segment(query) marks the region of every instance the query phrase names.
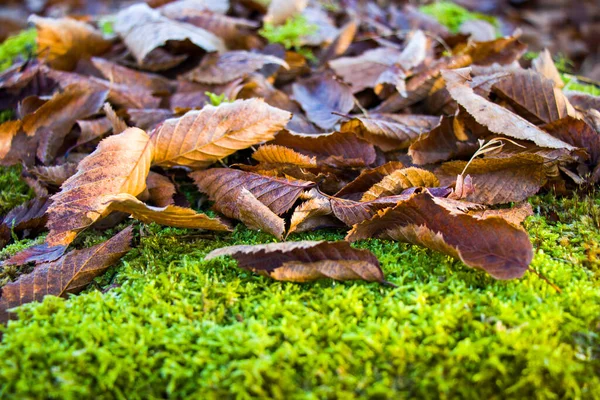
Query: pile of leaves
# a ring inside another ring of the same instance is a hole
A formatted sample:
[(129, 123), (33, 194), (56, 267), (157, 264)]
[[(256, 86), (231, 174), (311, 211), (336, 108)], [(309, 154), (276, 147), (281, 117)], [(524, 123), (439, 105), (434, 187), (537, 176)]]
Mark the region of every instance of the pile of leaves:
[[(267, 8), (259, 1), (180, 0), (132, 4), (109, 17), (112, 34), (100, 31), (101, 18), (51, 18), (32, 15), (29, 20), (37, 29), (37, 56), (16, 64), (0, 76), (0, 108), (16, 109), (17, 119), (0, 124), (0, 163), (23, 166), (22, 176), (38, 196), (8, 213), (0, 224), (0, 246), (16, 238), (33, 237), (47, 230), (44, 242), (21, 251), (2, 263), (22, 270), (21, 276), (1, 289), (0, 314), (7, 321), (12, 307), (48, 296), (78, 292), (130, 250), (133, 233), (131, 225), (97, 246), (69, 251), (83, 230), (113, 228), (129, 217), (146, 223), (227, 233), (238, 223), (269, 233), (281, 243), (255, 246), (236, 246), (213, 251), (207, 258), (229, 255), (237, 259), (240, 267), (281, 280), (301, 282), (324, 278), (386, 282), (377, 258), (367, 250), (354, 249), (348, 242), (376, 238), (408, 242), (442, 252), (499, 279), (519, 278), (528, 270), (533, 254), (530, 239), (520, 223), (533, 212), (526, 199), (543, 189), (563, 193), (593, 189), (600, 180), (600, 98), (566, 91), (549, 52), (542, 52), (527, 69), (519, 61), (526, 50), (517, 31), (507, 37), (496, 37), (496, 30), (484, 20), (470, 28), (469, 34), (452, 32), (415, 8), (346, 2), (343, 7), (316, 2), (272, 0)], [(290, 234), (324, 228), (347, 229), (346, 242), (284, 241)]]

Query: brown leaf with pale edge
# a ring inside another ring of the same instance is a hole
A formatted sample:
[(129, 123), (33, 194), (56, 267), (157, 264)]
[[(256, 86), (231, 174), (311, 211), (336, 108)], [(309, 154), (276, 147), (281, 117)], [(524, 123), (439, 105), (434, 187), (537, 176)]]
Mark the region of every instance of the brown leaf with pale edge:
[(226, 202), (234, 205), (242, 189), (246, 189), (278, 216), (290, 209), (301, 193), (312, 187), (315, 183), (297, 180), (290, 180), (260, 175), (254, 173), (224, 168), (215, 168), (209, 170), (192, 172), (188, 175), (194, 180), (200, 191), (208, 194), (210, 200), (215, 202), (215, 209), (232, 218), (238, 218), (229, 212), (224, 207)]
[(159, 106), (161, 99), (152, 95), (151, 91), (139, 86), (129, 86), (122, 84), (117, 84), (92, 76), (86, 76), (75, 73), (47, 69), (45, 71), (47, 76), (58, 83), (63, 89), (71, 85), (75, 85), (87, 91), (93, 91), (108, 90), (108, 100), (113, 104), (125, 108), (156, 108)]
[(356, 116), (352, 119), (343, 123), (341, 127), (341, 132), (350, 131), (356, 133), (362, 138), (386, 151), (398, 150), (407, 148), (423, 134), (429, 131), (439, 124), (440, 118), (435, 116), (419, 115), (379, 114), (371, 114), (368, 116)]
[(375, 87), (382, 73), (383, 73), (396, 63), (400, 56), (400, 52), (392, 48), (382, 47), (366, 51), (359, 56), (353, 57), (342, 57), (328, 62), (333, 71), (339, 76), (350, 86), (353, 93), (357, 93), (365, 89)]
[(569, 116), (545, 125), (541, 128), (553, 136), (576, 147), (585, 149), (589, 155), (591, 164), (596, 165), (600, 160), (600, 133), (597, 132), (584, 121)]
[(55, 94), (51, 99), (39, 108), (32, 114), (26, 115), (23, 119), (22, 129), (29, 136), (39, 135), (40, 141), (37, 150), (37, 156), (42, 162), (47, 163), (54, 159), (59, 148), (77, 120), (85, 118), (98, 112), (104, 103), (108, 94), (106, 90), (91, 91), (75, 86), (68, 86), (64, 92)]
[(146, 181), (153, 155), (153, 146), (147, 134), (138, 128), (129, 128), (120, 134), (109, 137), (100, 142), (96, 150), (80, 162), (78, 166), (78, 172), (64, 183), (60, 192), (50, 198), (53, 202), (48, 211), (49, 216), (48, 227), (50, 231), (45, 241), (51, 245), (66, 245), (74, 239), (77, 233), (99, 219), (107, 210), (109, 205), (105, 201), (103, 197), (123, 193), (137, 196), (146, 188)]
[(118, 134), (124, 131), (128, 128), (127, 124), (118, 116), (110, 104), (111, 103), (104, 103), (103, 109), (109, 122), (110, 122), (113, 134)]
[(164, 45), (169, 41), (182, 41), (189, 40), (195, 45), (209, 52), (218, 51), (224, 51), (225, 47), (221, 39), (206, 30), (189, 24), (171, 20), (163, 16), (157, 11), (152, 9), (145, 4), (135, 4), (119, 12), (116, 17), (114, 24), (114, 30), (123, 40), (125, 44), (135, 57), (139, 65), (143, 65), (148, 55), (155, 49)]
[(418, 139), (409, 147), (408, 154), (416, 165), (425, 165), (447, 160), (453, 158), (458, 158), (472, 155), (477, 149), (479, 144), (474, 140), (462, 141), (456, 138), (455, 130), (457, 123), (456, 117), (448, 117), (444, 116), (438, 125), (429, 132)]
[(531, 70), (523, 70), (521, 71), (514, 71), (504, 79), (494, 85), (493, 89), (494, 93), (502, 99), (507, 101), (515, 110), (520, 115), (535, 124), (548, 123), (575, 114), (575, 111), (565, 96), (559, 88), (554, 87), (554, 82)]
[(212, 218), (204, 214), (201, 214), (189, 208), (185, 208), (172, 205), (168, 205), (164, 207), (156, 207), (150, 206), (140, 201), (130, 194), (124, 193), (111, 196), (106, 196), (103, 200), (108, 204), (111, 211), (118, 211), (130, 214), (132, 218), (136, 219), (145, 223), (149, 223), (154, 222), (162, 225), (183, 228), (213, 230), (216, 231), (230, 231), (230, 227), (217, 218)]
[(372, 218), (380, 210), (395, 206), (398, 202), (406, 200), (410, 195), (399, 194), (399, 195), (389, 196), (362, 202), (332, 197), (330, 199), (331, 208), (335, 217), (342, 221), (348, 226), (352, 226), (356, 224)]
[(77, 169), (77, 165), (74, 163), (66, 163), (61, 165), (51, 166), (35, 166), (28, 170), (28, 172), (35, 176), (40, 181), (46, 186), (52, 186), (59, 187), (70, 177), (76, 173)]
[(173, 117), (175, 113), (170, 110), (166, 109), (128, 109), (127, 113), (129, 116), (129, 120), (132, 125), (140, 128), (146, 130), (153, 130), (156, 126), (164, 121), (169, 118)]
[(69, 246), (62, 245), (54, 246), (49, 246), (46, 242), (41, 244), (32, 246), (18, 252), (8, 259), (2, 262), (2, 265), (21, 265), (34, 262), (37, 263), (45, 263), (54, 261), (61, 257)]
[(299, 241), (284, 243), (274, 243), (263, 245), (246, 245), (232, 246), (214, 250), (206, 256), (204, 260), (210, 260), (222, 256), (232, 256), (238, 263), (239, 267), (271, 277), (275, 279), (296, 282), (305, 282), (323, 278), (328, 278), (338, 280), (362, 280), (373, 282), (386, 283), (377, 258), (368, 250), (353, 249), (347, 242)]
[(46, 295), (64, 296), (68, 293), (77, 293), (87, 286), (95, 277), (101, 274), (129, 251), (133, 228), (129, 226), (112, 238), (98, 245), (85, 249), (72, 251), (56, 261), (37, 265), (33, 272), (22, 276), (16, 281), (3, 286), (0, 301), (0, 321), (6, 322), (11, 316), (7, 310), (32, 301), (41, 301)]
[(439, 186), (439, 180), (432, 172), (414, 167), (409, 167), (397, 170), (384, 177), (380, 182), (376, 183), (362, 196), (361, 201), (368, 201), (377, 199), (383, 197), (401, 194), (403, 190), (413, 187), (435, 187)]
[(326, 217), (332, 214), (332, 211), (329, 199), (319, 193), (314, 188), (309, 192), (313, 197), (295, 208), (291, 218), (290, 227), (287, 234), (288, 235), (295, 232), (297, 233), (311, 230), (321, 226), (323, 217)]
[(229, 215), (243, 222), (248, 228), (252, 229), (265, 231), (282, 241), (285, 228), (285, 221), (274, 213), (272, 210), (256, 198), (249, 190), (242, 188), (235, 199), (229, 197), (223, 200), (219, 208), (225, 215)]
[(0, 223), (0, 249), (11, 240), (11, 231), (19, 233), (25, 230), (30, 231), (29, 235), (33, 234), (44, 228), (47, 220), (46, 211), (49, 204), (47, 198), (36, 198), (14, 208), (6, 214)]
[(491, 102), (476, 94), (466, 83), (469, 78), (469, 73), (470, 69), (449, 70), (444, 70), (442, 74), (447, 84), (447, 88), (453, 98), (471, 114), (477, 122), (485, 126), (492, 132), (505, 135), (514, 138), (532, 141), (541, 147), (574, 149), (574, 147), (562, 141), (557, 139), (540, 129), (523, 118), (511, 112), (507, 109)]
[(374, 163), (376, 159), (376, 153), (373, 146), (350, 132), (336, 132), (324, 134), (302, 134), (292, 133), (284, 130), (278, 134), (272, 143), (291, 148), (303, 154), (311, 156), (316, 156), (318, 164), (326, 165), (337, 168), (366, 166)]
[(339, 115), (331, 114), (334, 112), (346, 114), (352, 110), (354, 106), (354, 99), (352, 92), (348, 86), (340, 82), (329, 74), (314, 75), (308, 79), (302, 80), (292, 85), (293, 95), (294, 99), (299, 103), (310, 121), (314, 123), (321, 128), (326, 129), (332, 129), (341, 118)]
[(173, 183), (169, 178), (165, 176), (152, 171), (150, 171), (146, 180), (147, 187), (150, 197), (151, 203), (159, 207), (165, 207), (174, 204), (173, 196), (175, 195), (176, 191), (175, 185)]
[(101, 58), (93, 57), (91, 60), (93, 64), (109, 82), (131, 87), (141, 87), (153, 93), (170, 93), (174, 88), (175, 84), (167, 79), (157, 74), (138, 71), (122, 66)]
[(90, 142), (106, 134), (111, 130), (112, 126), (111, 122), (105, 117), (95, 119), (91, 120), (79, 120), (75, 122), (80, 127), (80, 132), (76, 145), (77, 146)]
[(528, 217), (534, 215), (533, 209), (530, 203), (526, 201), (510, 208), (504, 208), (492, 210), (487, 209), (485, 210), (472, 210), (468, 212), (468, 214), (484, 219), (490, 217), (500, 217), (512, 224), (519, 226)]
[(231, 51), (221, 54), (210, 54), (204, 57), (200, 65), (184, 75), (185, 79), (197, 82), (209, 84), (224, 84), (241, 77), (256, 71), (268, 64), (277, 64), (289, 69), (289, 67), (285, 61), (275, 56), (245, 51)]
[(532, 61), (532, 68), (544, 77), (552, 81), (555, 87), (560, 89), (564, 87), (564, 83), (553, 61), (550, 53), (547, 48), (543, 50), (543, 51), (539, 53), (538, 57)]
[(399, 169), (404, 167), (403, 163), (398, 161), (392, 161), (375, 168), (361, 171), (360, 175), (335, 194), (336, 197), (347, 197), (355, 195), (357, 200), (361, 197), (363, 193), (386, 176)]
[(52, 19), (33, 15), (29, 17), (29, 22), (34, 24), (37, 29), (37, 45), (40, 52), (40, 58), (46, 59), (51, 67), (62, 70), (73, 70), (80, 59), (104, 53), (111, 47), (111, 42), (103, 38), (101, 33), (97, 31), (87, 24), (83, 22), (68, 18)]
[(11, 150), (13, 138), (16, 136), (21, 129), (22, 123), (21, 121), (6, 121), (0, 125), (0, 160), (2, 160), (2, 165), (7, 165), (3, 162)]
[[(467, 196), (466, 200), (477, 203), (493, 205), (522, 201), (538, 192), (547, 180), (544, 168), (544, 158), (540, 155), (524, 153), (502, 158), (485, 158), (473, 159), (466, 172), (471, 176), (474, 192)], [(464, 169), (466, 162), (462, 161), (451, 161), (443, 164), (438, 171), (443, 183), (449, 183), (457, 177)]]
[(308, 168), (317, 167), (316, 157), (311, 157), (297, 152), (287, 147), (276, 145), (264, 145), (260, 147), (253, 153), (252, 158), (262, 163), (273, 164), (290, 164)]
[(450, 211), (436, 203), (436, 198), (425, 192), (414, 195), (394, 207), (380, 212), (370, 220), (355, 225), (346, 238), (351, 241), (375, 237), (412, 243), (438, 251), (460, 260), (468, 266), (484, 270), (497, 279), (509, 279), (521, 277), (528, 268), (533, 256), (532, 245), (526, 232), (499, 217), (493, 217), (482, 219), (455, 211)]
[(272, 140), (277, 132), (283, 128), (291, 116), (289, 112), (270, 106), (260, 99), (240, 100), (230, 103), (224, 103), (216, 107), (209, 105), (198, 111), (194, 110), (188, 112), (180, 118), (168, 119), (152, 133), (152, 141), (155, 147), (154, 164), (167, 167), (182, 166), (193, 168), (204, 168), (238, 150), (244, 149), (261, 142)]

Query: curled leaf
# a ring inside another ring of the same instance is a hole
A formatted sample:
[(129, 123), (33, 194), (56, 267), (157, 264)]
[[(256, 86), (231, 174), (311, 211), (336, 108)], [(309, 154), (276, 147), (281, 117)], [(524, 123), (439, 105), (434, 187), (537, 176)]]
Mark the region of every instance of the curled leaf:
[(271, 164), (290, 164), (308, 168), (317, 167), (316, 157), (311, 157), (297, 152), (292, 149), (283, 146), (275, 145), (263, 145), (258, 150), (253, 153), (252, 158), (262, 163)]
[(376, 183), (362, 196), (361, 201), (368, 201), (387, 196), (391, 196), (399, 194), (404, 190), (413, 187), (434, 187), (439, 186), (439, 180), (432, 172), (414, 167), (405, 168), (399, 169), (384, 177), (380, 182)]
[(285, 243), (275, 243), (263, 245), (248, 245), (232, 246), (214, 250), (206, 256), (204, 260), (210, 260), (222, 256), (232, 256), (238, 263), (238, 267), (266, 275), (278, 280), (297, 282), (305, 282), (323, 278), (328, 278), (338, 280), (362, 280), (373, 282), (386, 283), (377, 259), (370, 251), (354, 249), (346, 242), (300, 241)]

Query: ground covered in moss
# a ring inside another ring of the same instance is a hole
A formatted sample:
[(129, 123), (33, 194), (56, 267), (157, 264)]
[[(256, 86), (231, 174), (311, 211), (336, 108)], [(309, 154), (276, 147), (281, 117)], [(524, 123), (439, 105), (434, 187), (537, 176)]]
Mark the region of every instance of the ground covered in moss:
[[(600, 193), (559, 199), (548, 194), (530, 199), (536, 214), (525, 222), (536, 250), (532, 267), (561, 289), (561, 294), (533, 272), (516, 281), (500, 282), (444, 256), (422, 248), (401, 243), (371, 240), (354, 244), (376, 253), (387, 279), (399, 287), (391, 288), (369, 283), (338, 283), (326, 280), (311, 285), (278, 282), (237, 269), (232, 259), (202, 260), (210, 250), (234, 244), (255, 244), (273, 241), (272, 237), (238, 226), (233, 234), (205, 234), (194, 231), (137, 224), (136, 248), (83, 294), (65, 299), (52, 297), (20, 308), (19, 319), (1, 328), (0, 361), (0, 398), (129, 398), (320, 398), (470, 398), (543, 398), (600, 398)], [(0, 169), (0, 210), (1, 214), (32, 196), (28, 188), (19, 178), (19, 168)], [(293, 236), (289, 239), (341, 240), (344, 232), (322, 231)], [(89, 231), (79, 241), (81, 247), (98, 243), (114, 233)], [(2, 259), (32, 242), (23, 240), (0, 251)], [(15, 271), (2, 271), (4, 282)]]

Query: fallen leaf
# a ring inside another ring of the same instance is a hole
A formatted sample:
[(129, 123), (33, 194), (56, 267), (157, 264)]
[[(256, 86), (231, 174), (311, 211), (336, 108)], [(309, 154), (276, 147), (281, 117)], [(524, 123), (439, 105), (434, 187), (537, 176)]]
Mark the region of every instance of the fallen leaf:
[(303, 80), (293, 84), (292, 89), (294, 98), (301, 106), (310, 121), (314, 123), (322, 129), (332, 129), (337, 123), (341, 117), (332, 113), (337, 113), (346, 114), (352, 110), (354, 106), (354, 99), (352, 92), (348, 86), (338, 81), (332, 76), (328, 74), (314, 76), (308, 79)]
[(287, 147), (276, 145), (264, 145), (260, 147), (253, 153), (252, 158), (262, 163), (271, 164), (292, 164), (300, 167), (313, 168), (317, 167), (316, 157), (308, 156), (297, 152)]
[(530, 203), (525, 201), (510, 208), (475, 210), (468, 211), (468, 214), (483, 219), (490, 217), (500, 217), (512, 224), (517, 226), (521, 225), (526, 218), (534, 215), (533, 209)]
[(355, 116), (350, 120), (343, 123), (341, 127), (341, 132), (354, 132), (360, 137), (386, 151), (398, 150), (407, 148), (423, 134), (429, 131), (439, 124), (440, 118), (435, 116), (419, 115), (377, 114), (371, 114), (368, 116)]
[(20, 276), (17, 281), (5, 285), (2, 289), (2, 296), (0, 300), (0, 321), (5, 322), (13, 316), (8, 310), (33, 301), (41, 301), (46, 295), (64, 296), (68, 293), (76, 293), (80, 291), (91, 282), (93, 278), (101, 274), (130, 250), (130, 243), (132, 239), (132, 227), (130, 226), (119, 233), (112, 238), (98, 245), (85, 249), (72, 251), (56, 261), (37, 265), (33, 272)]
[(20, 233), (26, 230), (29, 231), (29, 235), (33, 235), (42, 230), (45, 225), (47, 220), (46, 211), (48, 207), (48, 198), (36, 198), (14, 208), (8, 212), (0, 222), (0, 249), (4, 247), (10, 240), (13, 232)]
[(269, 276), (277, 280), (297, 282), (305, 282), (325, 278), (340, 280), (363, 280), (371, 282), (387, 283), (385, 280), (377, 259), (370, 251), (354, 249), (346, 242), (300, 241), (287, 243), (274, 243), (263, 245), (246, 245), (232, 246), (214, 250), (206, 256), (204, 260), (210, 260), (222, 256), (232, 256), (238, 263), (238, 267)]
[(183, 77), (189, 80), (209, 84), (224, 84), (238, 78), (243, 77), (262, 68), (266, 65), (271, 64), (276, 64), (288, 69), (289, 67), (285, 61), (275, 56), (245, 51), (231, 51), (221, 54), (210, 54), (205, 56), (199, 66), (188, 72)]
[(105, 201), (103, 197), (122, 193), (126, 193), (135, 196), (141, 193), (145, 189), (146, 181), (153, 155), (153, 146), (147, 134), (138, 128), (129, 128), (120, 134), (109, 137), (100, 142), (96, 150), (79, 163), (77, 173), (64, 182), (60, 192), (51, 197), (52, 204), (48, 210), (49, 219), (48, 223), (49, 233), (45, 241), (51, 245), (65, 245), (70, 243), (79, 232), (103, 216), (110, 206)]
[(249, 190), (242, 188), (238, 193), (234, 201), (225, 198), (219, 208), (223, 214), (230, 216), (243, 222), (248, 228), (263, 231), (272, 235), (282, 241), (285, 228), (285, 221), (274, 213), (271, 209), (256, 198)]
[(548, 49), (544, 49), (532, 62), (532, 69), (534, 70), (547, 79), (551, 80), (556, 88), (562, 89), (564, 87), (564, 83), (553, 61), (550, 53)]
[(139, 71), (128, 68), (98, 57), (93, 57), (91, 60), (94, 67), (99, 70), (106, 80), (114, 84), (118, 84), (130, 87), (136, 87), (143, 88), (153, 93), (158, 93), (165, 94), (171, 92), (174, 87), (174, 83), (163, 77), (157, 74)]
[(206, 167), (238, 150), (244, 149), (261, 142), (272, 140), (277, 132), (283, 128), (291, 116), (289, 112), (272, 107), (259, 99), (239, 100), (232, 103), (224, 103), (217, 107), (209, 105), (198, 111), (194, 110), (188, 112), (180, 118), (168, 119), (151, 134), (155, 149), (154, 164), (167, 167), (182, 166), (198, 169)]
[[(362, 170), (359, 176), (345, 186), (335, 194), (335, 197), (349, 198), (354, 196), (358, 198), (351, 198), (354, 200), (358, 200), (362, 195), (365, 192), (376, 183), (391, 173), (399, 169), (404, 167), (403, 163), (398, 161), (392, 161), (375, 168)], [(355, 195), (360, 194), (360, 197)]]
[(263, 18), (263, 22), (275, 25), (280, 25), (286, 22), (290, 18), (302, 12), (306, 7), (308, 3), (308, 0), (271, 0), (268, 6), (267, 13)]
[(169, 178), (156, 172), (150, 171), (147, 177), (146, 182), (147, 189), (152, 203), (158, 207), (165, 207), (174, 204), (173, 196), (175, 195), (176, 191), (175, 185), (173, 183)]
[(439, 186), (439, 180), (432, 172), (414, 167), (410, 167), (397, 170), (382, 178), (382, 180), (376, 183), (365, 192), (360, 201), (367, 201), (374, 200), (381, 197), (397, 195), (401, 193), (406, 189), (413, 187), (434, 187)]
[(46, 59), (51, 67), (61, 70), (70, 70), (74, 69), (78, 61), (82, 58), (88, 58), (93, 55), (98, 55), (103, 53), (110, 49), (111, 42), (103, 38), (101, 33), (87, 24), (83, 22), (68, 18), (52, 19), (33, 15), (29, 17), (29, 22), (34, 24), (37, 29), (37, 45), (40, 52), (40, 58)]
[(600, 162), (600, 133), (597, 132), (584, 121), (570, 116), (563, 118), (540, 127), (553, 136), (569, 144), (586, 150), (590, 157), (590, 164), (595, 165)]
[(444, 70), (442, 74), (447, 84), (447, 88), (453, 98), (471, 114), (477, 122), (485, 126), (492, 132), (505, 135), (514, 138), (532, 141), (541, 147), (574, 149), (574, 147), (562, 141), (557, 139), (540, 129), (523, 118), (496, 104), (491, 102), (476, 94), (466, 83), (469, 78), (469, 69), (461, 69), (457, 70)]
[(143, 65), (148, 55), (155, 49), (164, 45), (169, 41), (181, 41), (188, 40), (197, 46), (209, 52), (217, 51), (221, 52), (225, 50), (225, 46), (220, 38), (205, 30), (186, 23), (175, 21), (162, 16), (160, 12), (153, 9), (142, 3), (133, 5), (120, 11), (117, 15), (113, 26), (114, 30), (123, 40), (125, 44), (135, 57), (139, 65)]
[(154, 207), (143, 203), (130, 194), (124, 193), (111, 196), (107, 196), (103, 199), (111, 211), (120, 211), (131, 215), (131, 217), (145, 223), (150, 223), (154, 222), (163, 225), (182, 228), (211, 230), (218, 231), (228, 231), (232, 229), (219, 219), (210, 217), (205, 214), (198, 213), (190, 208), (185, 208), (172, 205), (168, 205), (164, 207)]
[(482, 219), (455, 211), (451, 212), (444, 207), (437, 204), (435, 198), (426, 192), (413, 195), (408, 200), (398, 203), (395, 207), (382, 210), (370, 220), (355, 225), (346, 238), (351, 241), (375, 237), (402, 241), (423, 246), (448, 255), (462, 261), (467, 266), (484, 270), (497, 279), (510, 279), (522, 277), (528, 268), (533, 256), (532, 245), (526, 232), (499, 217), (491, 217)]

